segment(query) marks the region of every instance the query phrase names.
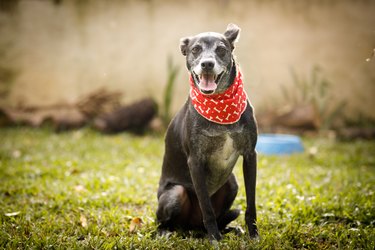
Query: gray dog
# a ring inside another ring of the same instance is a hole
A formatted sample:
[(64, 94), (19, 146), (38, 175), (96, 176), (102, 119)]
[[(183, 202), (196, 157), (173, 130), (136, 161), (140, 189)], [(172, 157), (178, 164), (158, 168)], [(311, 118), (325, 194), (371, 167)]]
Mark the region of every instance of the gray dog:
[(196, 229), (206, 229), (210, 240), (221, 240), (220, 230), (239, 216), (240, 210), (230, 209), (238, 191), (238, 186), (232, 171), (239, 156), (243, 156), (243, 172), (245, 184), (247, 203), (245, 218), (249, 233), (251, 237), (257, 237), (255, 196), (257, 155), (255, 149), (257, 138), (257, 129), (252, 107), (248, 101), (246, 93), (243, 88), (241, 74), (233, 56), (234, 44), (238, 40), (240, 29), (235, 24), (229, 24), (224, 34), (209, 32), (181, 39), (180, 48), (182, 53), (186, 58), (186, 64), (190, 74), (190, 83), (191, 87), (189, 99), (174, 118), (169, 126), (165, 141), (165, 152), (157, 197), (158, 199), (157, 220), (160, 224), (159, 229), (161, 233), (177, 228)]

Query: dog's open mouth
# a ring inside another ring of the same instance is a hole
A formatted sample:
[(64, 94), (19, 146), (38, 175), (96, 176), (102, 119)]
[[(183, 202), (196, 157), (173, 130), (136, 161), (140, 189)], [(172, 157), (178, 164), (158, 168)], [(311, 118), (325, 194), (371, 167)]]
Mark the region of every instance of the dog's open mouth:
[(193, 72), (194, 74), (195, 79), (198, 84), (199, 90), (204, 94), (210, 94), (214, 93), (221, 78), (223, 74), (223, 72), (217, 75), (210, 73), (203, 73), (200, 75), (198, 75)]

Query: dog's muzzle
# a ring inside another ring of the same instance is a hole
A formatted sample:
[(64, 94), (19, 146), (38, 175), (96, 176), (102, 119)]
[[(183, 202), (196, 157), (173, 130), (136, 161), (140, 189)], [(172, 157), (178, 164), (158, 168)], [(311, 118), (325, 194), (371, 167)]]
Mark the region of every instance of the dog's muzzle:
[(200, 91), (204, 94), (213, 94), (215, 91), (220, 80), (224, 73), (224, 72), (221, 73), (217, 75), (213, 73), (209, 73), (203, 72), (199, 75), (197, 74), (193, 71), (193, 73), (194, 79)]
[(200, 91), (204, 94), (213, 94), (217, 88), (217, 86), (219, 83), (224, 74), (223, 70), (220, 74), (216, 74), (212, 71), (203, 71), (202, 70), (200, 74), (197, 74), (194, 70), (193, 72), (193, 76), (196, 84)]

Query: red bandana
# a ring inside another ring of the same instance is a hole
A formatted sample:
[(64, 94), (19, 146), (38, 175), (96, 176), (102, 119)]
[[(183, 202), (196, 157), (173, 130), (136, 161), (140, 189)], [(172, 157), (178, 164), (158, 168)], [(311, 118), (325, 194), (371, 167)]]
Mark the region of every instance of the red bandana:
[(190, 76), (190, 86), (191, 84), (190, 95), (191, 101), (196, 111), (205, 118), (210, 121), (215, 123), (222, 124), (232, 124), (238, 121), (245, 110), (247, 105), (247, 94), (243, 88), (242, 75), (238, 69), (238, 73), (233, 83), (224, 93), (218, 94), (206, 95), (200, 92), (198, 88), (195, 85), (192, 76)]

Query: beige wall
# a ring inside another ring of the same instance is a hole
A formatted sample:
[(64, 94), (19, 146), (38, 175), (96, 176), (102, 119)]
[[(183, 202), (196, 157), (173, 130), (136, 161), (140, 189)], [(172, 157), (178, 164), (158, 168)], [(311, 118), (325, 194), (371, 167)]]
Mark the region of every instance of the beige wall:
[(359, 110), (375, 118), (375, 61), (365, 62), (375, 47), (375, 1), (351, 1), (347, 0), (327, 1), (295, 1), (291, 0), (277, 1), (231, 1), (223, 0), (213, 1), (175, 0), (79, 1), (63, 0), (61, 5), (54, 5), (52, 1), (22, 0), (13, 12), (0, 12), (0, 46), (6, 46), (6, 56), (0, 59), (18, 72), (11, 94), (2, 101), (12, 105), (19, 103), (38, 105), (44, 105), (60, 102), (73, 102), (80, 96), (101, 86), (123, 90), (127, 102), (148, 95), (161, 99), (167, 75), (167, 56), (171, 54), (173, 61), (181, 67), (176, 88), (175, 110), (185, 101), (188, 87), (184, 58), (179, 52), (178, 42), (181, 37), (205, 31), (224, 31), (227, 23), (234, 22), (242, 28), (241, 37), (235, 52), (246, 79), (246, 88), (253, 103), (259, 109), (276, 106), (282, 103), (281, 84), (293, 86), (290, 68), (295, 69), (300, 75), (309, 76), (314, 65), (319, 65), (323, 70), (323, 74), (332, 84), (333, 101), (346, 100), (348, 104), (347, 112), (352, 113)]

